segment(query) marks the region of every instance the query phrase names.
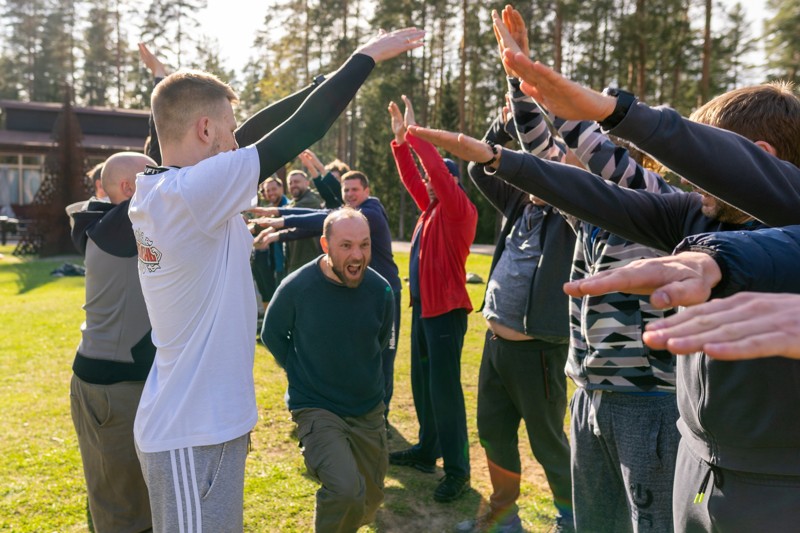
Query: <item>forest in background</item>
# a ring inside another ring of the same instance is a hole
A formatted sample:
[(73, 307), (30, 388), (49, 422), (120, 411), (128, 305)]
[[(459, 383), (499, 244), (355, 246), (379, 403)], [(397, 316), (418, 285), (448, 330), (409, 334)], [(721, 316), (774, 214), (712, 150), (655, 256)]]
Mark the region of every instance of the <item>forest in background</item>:
[[(414, 102), (419, 123), (480, 136), (501, 107), (506, 85), (491, 27), (490, 11), (505, 4), (470, 0), (288, 0), (263, 2), (263, 12), (242, 15), (264, 18), (250, 49), (240, 51), (250, 60), (239, 72), (221, 62), (219, 43), (201, 32), (198, 16), (206, 5), (202, 0), (0, 0), (0, 99), (62, 102), (65, 83), (72, 87), (76, 105), (146, 108), (153, 81), (139, 60), (135, 42), (143, 41), (172, 68), (189, 67), (213, 71), (239, 91), (241, 117), (302, 87), (319, 74), (331, 72), (378, 28), (413, 26), (427, 29), (426, 45), (414, 53), (378, 66), (353, 102), (324, 139), (312, 147), (324, 162), (337, 157), (368, 174), (373, 192), (386, 206), (396, 239), (409, 239), (417, 211), (399, 182), (389, 148), (391, 137), (386, 105), (406, 93)], [(766, 0), (767, 18), (763, 28), (753, 26), (741, 5), (709, 0), (534, 0), (516, 4), (528, 24), (531, 54), (571, 78), (599, 90), (610, 84), (626, 88), (650, 104), (667, 104), (686, 114), (715, 95), (743, 85), (773, 79), (800, 80), (800, 0)], [(496, 218), (492, 208), (465, 180), (465, 184), (481, 215), (477, 242), (493, 242)], [(766, 51), (766, 64), (748, 65), (747, 56), (758, 42)]]

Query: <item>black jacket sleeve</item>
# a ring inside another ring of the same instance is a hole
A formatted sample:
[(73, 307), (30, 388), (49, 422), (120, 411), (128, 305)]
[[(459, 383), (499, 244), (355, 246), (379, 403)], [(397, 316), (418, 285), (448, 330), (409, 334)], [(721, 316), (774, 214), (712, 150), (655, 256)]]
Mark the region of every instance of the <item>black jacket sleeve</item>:
[(264, 180), (278, 169), (295, 157), (302, 151), (323, 137), (336, 119), (350, 102), (375, 66), (374, 60), (369, 56), (359, 53), (353, 55), (341, 68), (309, 95), (298, 110), (287, 120), (255, 143), (259, 156), (261, 169), (260, 181)]
[(735, 231), (701, 234), (688, 237), (678, 245), (675, 252), (696, 251), (707, 253), (715, 259), (722, 273), (722, 279), (712, 292), (712, 297), (721, 297), (742, 291), (800, 293), (800, 225), (781, 228), (773, 228), (750, 231)]
[(249, 118), (236, 130), (235, 135), (237, 141), (240, 146), (247, 146), (255, 143), (262, 137), (277, 127), (291, 116), (318, 86), (324, 78), (318, 78), (306, 87), (260, 110)]
[(528, 193), (533, 194), (558, 209), (590, 224), (598, 226), (625, 239), (668, 252), (672, 251), (685, 236), (711, 230), (701, 212), (702, 200), (698, 194), (680, 192), (661, 194), (623, 188), (581, 169), (569, 165), (543, 160), (532, 155), (503, 149), (497, 175), (512, 185)]
[(782, 226), (800, 223), (800, 168), (771, 155), (746, 138), (729, 131), (689, 121), (670, 108), (652, 108), (640, 103), (632, 107), (619, 125), (610, 133), (629, 140), (692, 183), (771, 226)]
[[(506, 209), (512, 201), (516, 203), (524, 193), (515, 187), (493, 175), (487, 175), (484, 167), (471, 161), (468, 166), (468, 172), (472, 181), (489, 202), (503, 215), (508, 216)], [(504, 145), (512, 140), (511, 136), (507, 133), (502, 122), (502, 118), (498, 117), (490, 126), (483, 139), (499, 145)]]

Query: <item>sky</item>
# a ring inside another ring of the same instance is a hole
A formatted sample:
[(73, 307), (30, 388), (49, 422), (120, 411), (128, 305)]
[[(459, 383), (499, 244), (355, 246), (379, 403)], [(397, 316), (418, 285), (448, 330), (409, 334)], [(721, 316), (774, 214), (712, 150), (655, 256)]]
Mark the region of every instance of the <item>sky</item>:
[[(203, 32), (218, 40), (224, 64), (240, 72), (250, 57), (249, 53), (256, 30), (262, 26), (268, 10), (265, 0), (208, 0), (206, 9), (198, 15)], [(751, 32), (757, 36), (761, 32), (765, 15), (765, 0), (720, 0), (723, 4), (732, 5), (740, 1), (752, 22)], [(749, 61), (759, 61), (764, 56), (762, 51), (760, 55), (756, 55)]]

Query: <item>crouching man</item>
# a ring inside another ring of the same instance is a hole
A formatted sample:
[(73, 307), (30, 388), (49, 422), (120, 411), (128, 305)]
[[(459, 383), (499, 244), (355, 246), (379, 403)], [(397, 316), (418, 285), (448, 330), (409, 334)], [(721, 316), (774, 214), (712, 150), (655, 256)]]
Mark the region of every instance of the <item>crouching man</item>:
[(383, 417), (384, 388), (381, 355), (391, 336), (393, 313), (393, 292), (387, 281), (368, 267), (371, 257), (369, 224), (363, 214), (351, 208), (343, 208), (326, 216), (320, 241), (324, 254), (288, 276), (275, 293), (266, 312), (261, 338), (278, 363), (287, 371), (289, 408), (296, 423), (308, 472), (323, 484), (316, 494), (315, 531), (320, 532), (355, 532), (361, 525), (371, 522), (384, 497), (383, 489), (388, 459)]

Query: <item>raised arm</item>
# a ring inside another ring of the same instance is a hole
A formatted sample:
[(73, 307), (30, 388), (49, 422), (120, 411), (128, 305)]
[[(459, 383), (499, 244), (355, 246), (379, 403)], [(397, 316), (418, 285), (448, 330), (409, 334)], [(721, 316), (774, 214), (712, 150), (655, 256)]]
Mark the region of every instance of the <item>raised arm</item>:
[[(159, 58), (149, 50), (145, 43), (139, 42), (138, 46), (140, 58), (151, 73), (153, 78), (154, 88), (167, 74), (166, 68)], [(153, 116), (151, 111), (148, 121), (148, 142), (145, 148), (145, 154), (155, 161), (159, 166), (161, 162), (160, 144), (156, 130)]]
[(260, 176), (261, 182), (312, 144), (323, 137), (335, 120), (350, 102), (377, 62), (389, 59), (407, 51), (421, 46), (424, 31), (409, 28), (388, 33), (380, 33), (355, 52), (340, 69), (324, 82), (306, 98), (301, 107), (288, 119), (261, 139), (255, 145), (259, 153), (261, 171)]
[[(800, 199), (800, 169), (788, 162), (778, 159), (748, 139), (731, 132), (690, 121), (669, 108), (652, 108), (637, 102), (611, 130), (613, 134), (631, 141), (690, 182), (768, 224), (776, 226), (800, 223), (800, 215), (796, 207)], [(615, 108), (616, 98), (602, 94), (568, 80), (548, 67), (507, 49), (503, 59), (517, 71), (523, 80), (522, 90), (544, 104), (556, 114), (568, 119), (586, 119), (601, 122), (611, 116)], [(742, 179), (730, 179), (740, 175)]]
[[(692, 207), (699, 198), (685, 193), (657, 194), (620, 188), (580, 168), (540, 159), (529, 154), (502, 149), (497, 162), (492, 165), (497, 168), (497, 175), (518, 188), (536, 196), (554, 207), (579, 219), (603, 228), (625, 239), (670, 252), (683, 239), (689, 228), (695, 221)], [(492, 156), (492, 150), (487, 144), (462, 134), (414, 127), (409, 129), (411, 133), (430, 141), (465, 160), (474, 161), (489, 160)]]
[[(416, 204), (420, 211), (425, 211), (430, 203), (426, 188), (418, 169), (409, 145), (405, 139), (406, 127), (405, 120), (396, 103), (391, 101), (388, 108), (391, 119), (391, 125), (394, 136), (391, 146), (394, 159), (402, 182)], [(410, 115), (413, 121), (413, 107)], [(410, 108), (406, 107), (407, 113)]]

